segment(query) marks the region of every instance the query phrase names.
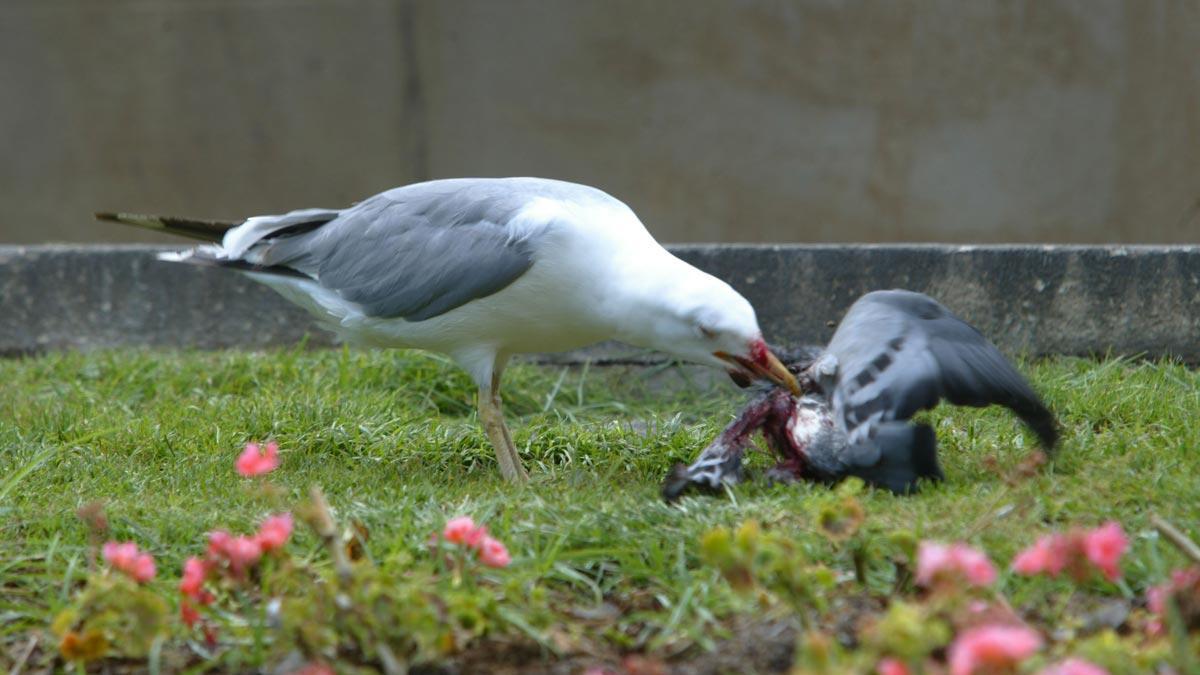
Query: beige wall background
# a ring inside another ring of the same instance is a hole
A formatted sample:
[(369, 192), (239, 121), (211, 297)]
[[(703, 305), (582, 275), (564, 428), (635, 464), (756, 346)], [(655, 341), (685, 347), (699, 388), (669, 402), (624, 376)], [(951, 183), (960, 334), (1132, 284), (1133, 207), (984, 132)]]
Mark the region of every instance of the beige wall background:
[(0, 242), (159, 240), (150, 235), (90, 221), (94, 210), (127, 210), (219, 217), (272, 213), (307, 206), (340, 206), (391, 186), (430, 178), (472, 175), (541, 175), (595, 184), (628, 202), (662, 241), (1190, 242), (1200, 239), (1200, 2), (1163, 0), (895, 1), (804, 0), (795, 2), (594, 0), (0, 0)]

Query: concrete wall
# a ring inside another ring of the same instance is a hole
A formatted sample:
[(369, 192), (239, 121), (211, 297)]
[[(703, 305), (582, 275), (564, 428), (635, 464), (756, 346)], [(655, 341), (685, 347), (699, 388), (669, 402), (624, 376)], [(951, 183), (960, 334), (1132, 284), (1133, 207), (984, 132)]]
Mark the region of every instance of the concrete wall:
[[(1153, 247), (881, 245), (815, 246), (683, 245), (671, 247), (674, 254), (728, 282), (755, 305), (766, 339), (780, 345), (824, 344), (849, 305), (866, 291), (903, 287), (932, 294), (1010, 354), (1138, 355), (1200, 361), (1200, 246)], [(144, 246), (0, 246), (0, 296), (5, 314), (0, 322), (0, 357), (52, 350), (140, 346), (179, 348), (256, 348), (295, 344), (307, 336), (309, 345), (328, 345), (332, 337), (302, 310), (247, 277), (224, 270), (155, 261), (155, 248)], [(570, 362), (582, 359), (653, 361), (663, 357), (610, 342), (592, 348), (546, 358)]]
[(667, 241), (942, 241), (1195, 242), (1200, 220), (1200, 3), (1162, 0), (1035, 0), (1012, 2), (803, 0), (799, 2), (592, 0), (2, 0), (0, 9), (0, 188), (0, 242), (166, 240), (89, 222), (91, 210), (116, 209), (227, 217), (346, 203), (393, 185), (431, 177), (532, 174), (565, 178), (599, 185), (631, 204), (655, 234)]

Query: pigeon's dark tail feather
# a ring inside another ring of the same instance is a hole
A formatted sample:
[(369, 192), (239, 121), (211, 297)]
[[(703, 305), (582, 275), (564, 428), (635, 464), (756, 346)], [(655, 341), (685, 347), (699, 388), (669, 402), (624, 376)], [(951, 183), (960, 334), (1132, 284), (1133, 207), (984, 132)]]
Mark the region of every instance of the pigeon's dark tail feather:
[(854, 467), (847, 473), (861, 478), (869, 484), (887, 489), (897, 494), (909, 494), (917, 491), (919, 479), (939, 481), (944, 479), (944, 475), (938, 463), (936, 453), (936, 437), (932, 428), (924, 424), (889, 423), (880, 426), (873, 441), (880, 450), (878, 462), (868, 467)]
[(98, 212), (94, 214), (97, 220), (114, 222), (177, 235), (208, 242), (220, 242), (227, 230), (242, 224), (238, 222), (195, 219), (125, 213)]
[(1021, 404), (1009, 406), (1031, 430), (1037, 435), (1042, 446), (1048, 454), (1053, 453), (1059, 438), (1059, 425), (1054, 415), (1041, 401), (1035, 399), (1021, 401)]

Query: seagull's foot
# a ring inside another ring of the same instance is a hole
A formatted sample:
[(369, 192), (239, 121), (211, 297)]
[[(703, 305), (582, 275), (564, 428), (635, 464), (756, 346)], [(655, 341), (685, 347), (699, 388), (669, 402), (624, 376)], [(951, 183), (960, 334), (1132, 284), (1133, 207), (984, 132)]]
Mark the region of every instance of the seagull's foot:
[(526, 483), (530, 478), (523, 466), (519, 455), (513, 443), (506, 427), (501, 423), (498, 429), (489, 431), (489, 436), (492, 441), (501, 473), (507, 481), (515, 483)]
[[(516, 483), (527, 483), (530, 477), (524, 468), (519, 454), (512, 439), (509, 431), (501, 415), (500, 422), (500, 429), (503, 435), (504, 447), (504, 453), (508, 460), (500, 465), (502, 474), (506, 480)], [(501, 452), (498, 447), (498, 458)]]
[(529, 482), (529, 475), (519, 461), (510, 461), (506, 462), (502, 461), (500, 467), (501, 473), (504, 479), (512, 483), (523, 484)]
[(502, 475), (507, 481), (515, 483), (526, 483), (529, 479), (504, 421), (499, 401), (493, 397), (481, 396), (479, 407), (480, 420), (496, 454), (497, 461)]
[(502, 461), (501, 468), (502, 476), (507, 480), (514, 483), (527, 483), (529, 480), (529, 475), (524, 467), (519, 454), (509, 435), (508, 431), (505, 427), (504, 432), (506, 443), (505, 453), (507, 457), (507, 461)]

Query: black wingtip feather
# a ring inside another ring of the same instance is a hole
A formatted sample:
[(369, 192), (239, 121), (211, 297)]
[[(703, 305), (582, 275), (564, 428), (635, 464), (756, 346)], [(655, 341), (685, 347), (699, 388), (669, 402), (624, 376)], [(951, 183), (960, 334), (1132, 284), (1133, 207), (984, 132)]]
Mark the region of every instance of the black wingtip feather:
[(105, 212), (95, 212), (94, 216), (97, 220), (118, 223), (155, 231), (168, 233), (208, 242), (219, 242), (228, 230), (240, 224), (232, 221), (208, 220), (129, 213)]

